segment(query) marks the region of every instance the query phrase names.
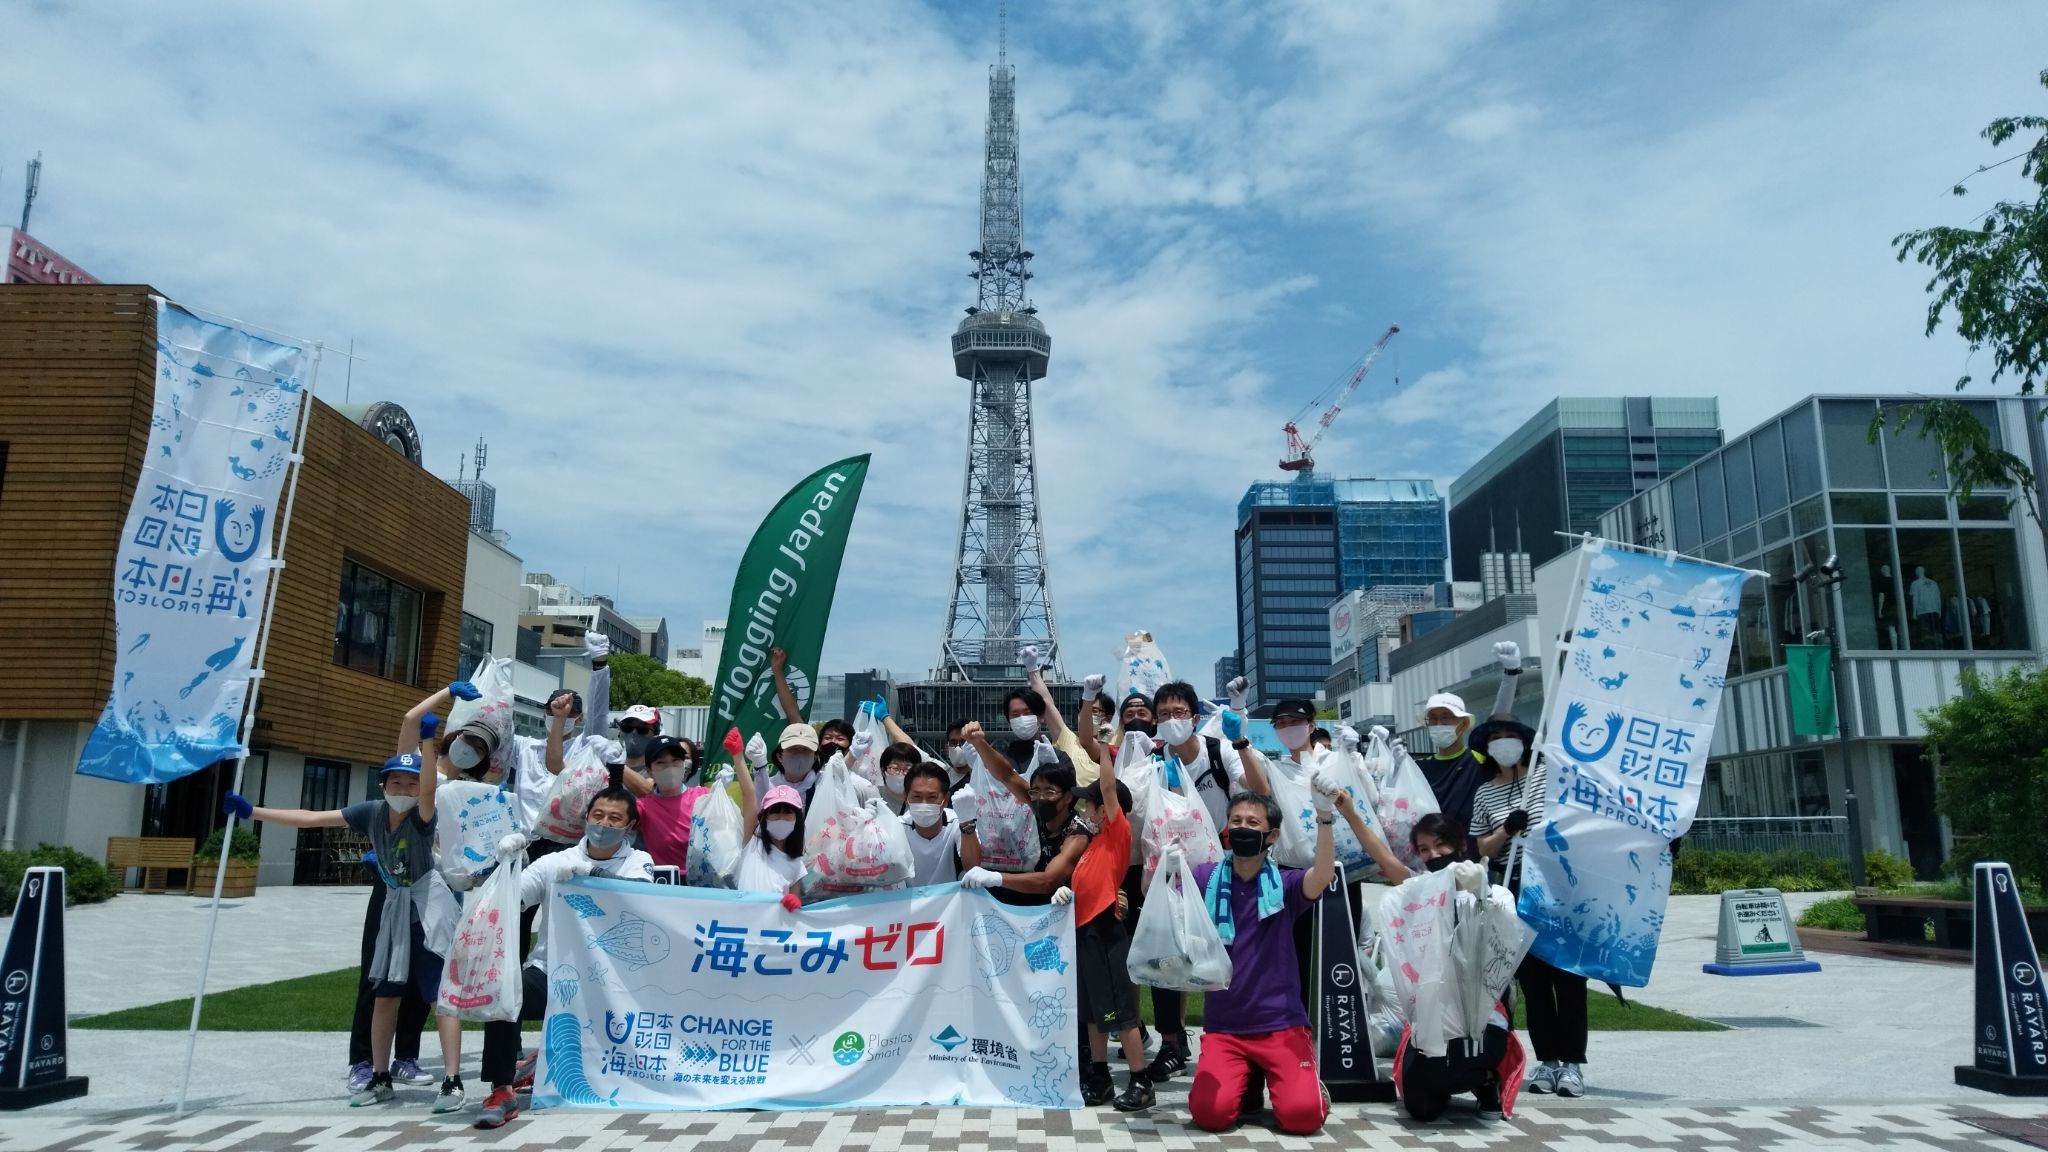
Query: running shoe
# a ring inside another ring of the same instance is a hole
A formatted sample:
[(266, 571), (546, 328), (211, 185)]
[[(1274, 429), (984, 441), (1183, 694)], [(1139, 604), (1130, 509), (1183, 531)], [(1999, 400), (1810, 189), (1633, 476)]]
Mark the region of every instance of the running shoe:
[(420, 1067), (416, 1059), (400, 1059), (394, 1061), (391, 1067), (391, 1077), (394, 1083), (413, 1085), (428, 1085), (434, 1083), (434, 1078)]
[(370, 1061), (366, 1060), (352, 1065), (347, 1076), (347, 1088), (352, 1094), (368, 1087), (373, 1075), (373, 1067)]
[(1489, 1082), (1475, 1089), (1478, 1115), (1482, 1121), (1496, 1122), (1504, 1118), (1500, 1091), (1496, 1084)]
[(465, 1100), (464, 1085), (460, 1079), (451, 1078), (443, 1081), (441, 1085), (439, 1095), (431, 1111), (436, 1114), (444, 1114), (458, 1111), (463, 1107)]
[(395, 1099), (395, 1092), (389, 1074), (373, 1074), (369, 1083), (362, 1089), (353, 1094), (350, 1099), (350, 1107), (363, 1107), (387, 1103)]
[(1548, 1094), (1556, 1091), (1561, 1065), (1558, 1061), (1543, 1061), (1534, 1068), (1526, 1085), (1526, 1090), (1535, 1094)]
[(533, 1087), (537, 1066), (538, 1050), (534, 1050), (523, 1055), (516, 1065), (513, 1085), (514, 1091), (530, 1091)]
[(1156, 1055), (1146, 1071), (1149, 1080), (1156, 1083), (1171, 1078), (1188, 1067), (1187, 1053), (1184, 1041), (1163, 1038)]
[(516, 1094), (510, 1087), (499, 1087), (493, 1089), (484, 1102), (474, 1126), (480, 1129), (493, 1129), (501, 1127), (519, 1114)]
[(1556, 1094), (1564, 1098), (1581, 1098), (1585, 1093), (1583, 1074), (1580, 1065), (1576, 1063), (1563, 1063), (1557, 1076), (1556, 1087)]

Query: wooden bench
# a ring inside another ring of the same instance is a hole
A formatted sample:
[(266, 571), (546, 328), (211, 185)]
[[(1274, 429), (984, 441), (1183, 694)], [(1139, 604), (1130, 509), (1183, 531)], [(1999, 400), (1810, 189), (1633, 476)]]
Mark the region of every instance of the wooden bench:
[[(1874, 942), (1906, 943), (1967, 951), (1972, 948), (1973, 907), (1971, 902), (1920, 897), (1874, 895), (1856, 897), (1856, 905), (1864, 914), (1867, 939)], [(1927, 935), (1930, 922), (1932, 926), (1932, 939)]]
[[(196, 842), (189, 838), (161, 837), (110, 837), (107, 845), (106, 860), (109, 867), (120, 872), (124, 889), (128, 887), (128, 869), (142, 870), (142, 893), (152, 893), (188, 890)], [(174, 889), (169, 883), (168, 873), (181, 870), (186, 876), (186, 882)]]

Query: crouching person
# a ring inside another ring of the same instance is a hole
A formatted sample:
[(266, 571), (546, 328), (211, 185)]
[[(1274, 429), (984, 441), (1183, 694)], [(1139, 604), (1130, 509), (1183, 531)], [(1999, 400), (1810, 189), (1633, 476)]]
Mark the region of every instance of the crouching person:
[[(544, 1018), (548, 993), (546, 975), (547, 907), (555, 881), (591, 875), (619, 879), (652, 881), (652, 857), (630, 845), (637, 822), (636, 800), (624, 786), (614, 785), (598, 793), (588, 806), (584, 839), (566, 849), (528, 863), (521, 877), (521, 906), (540, 908), (539, 937), (522, 972), (521, 1021), (538, 1021)], [(534, 1070), (533, 1060), (521, 1061), (521, 1023), (514, 1020), (485, 1023), (481, 1075), (492, 1086), (475, 1126), (479, 1128), (499, 1128), (518, 1115), (517, 1092), (531, 1089)]]
[(1229, 989), (1206, 994), (1204, 1028), (1189, 1103), (1195, 1124), (1208, 1131), (1224, 1132), (1238, 1123), (1254, 1069), (1267, 1081), (1278, 1126), (1286, 1133), (1305, 1136), (1321, 1130), (1330, 1106), (1318, 1075), (1314, 1045), (1301, 987), (1294, 934), (1294, 923), (1308, 913), (1334, 878), (1333, 812), (1350, 804), (1350, 795), (1316, 775), (1312, 785), (1318, 827), (1313, 865), (1307, 870), (1280, 869), (1269, 856), (1279, 837), (1280, 809), (1269, 797), (1242, 791), (1230, 799), (1224, 836), (1232, 857), (1225, 863), (1200, 865), (1193, 871), (1210, 915), (1231, 957), (1232, 971), (1253, 977), (1233, 980)]

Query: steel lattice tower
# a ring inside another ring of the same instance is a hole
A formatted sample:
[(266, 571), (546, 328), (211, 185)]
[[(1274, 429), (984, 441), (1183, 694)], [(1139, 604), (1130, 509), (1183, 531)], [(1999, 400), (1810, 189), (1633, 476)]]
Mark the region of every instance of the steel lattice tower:
[(1036, 645), (1052, 668), (1050, 678), (1061, 681), (1057, 633), (1045, 565), (1030, 385), (1045, 375), (1051, 341), (1026, 292), (1032, 253), (1023, 248), (1014, 68), (1007, 64), (1005, 12), (997, 64), (991, 68), (980, 213), (980, 247), (971, 254), (979, 297), (951, 338), (956, 375), (972, 383), (968, 452), (954, 581), (934, 680), (1015, 681), (1023, 678), (1017, 652), (1027, 644)]

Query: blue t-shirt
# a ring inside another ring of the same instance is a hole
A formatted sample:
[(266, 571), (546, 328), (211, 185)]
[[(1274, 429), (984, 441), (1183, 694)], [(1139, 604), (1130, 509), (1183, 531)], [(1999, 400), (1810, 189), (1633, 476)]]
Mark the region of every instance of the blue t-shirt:
[[(1294, 941), (1294, 923), (1314, 906), (1303, 894), (1304, 870), (1282, 869), (1283, 907), (1264, 920), (1258, 919), (1258, 880), (1231, 876), (1231, 904), (1236, 939), (1228, 945), (1233, 975), (1230, 988), (1204, 994), (1204, 1030), (1227, 1035), (1261, 1035), (1309, 1025), (1303, 1000)], [(1193, 871), (1198, 893), (1206, 893), (1209, 880), (1216, 867), (1229, 867), (1227, 863), (1197, 865)]]

